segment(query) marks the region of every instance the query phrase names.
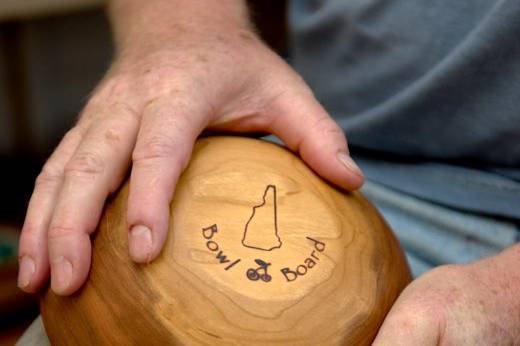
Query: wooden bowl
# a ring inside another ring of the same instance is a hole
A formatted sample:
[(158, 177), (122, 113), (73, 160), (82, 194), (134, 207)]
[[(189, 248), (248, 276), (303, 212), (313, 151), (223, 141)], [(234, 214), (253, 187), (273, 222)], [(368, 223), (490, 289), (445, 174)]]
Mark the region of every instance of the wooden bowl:
[(324, 182), (298, 158), (280, 146), (260, 140), (235, 137), (210, 137), (197, 140), (190, 164), (179, 181), (171, 206), (170, 234), (161, 255), (149, 265), (136, 265), (129, 259), (125, 208), (128, 194), (128, 182), (107, 206), (94, 239), (92, 265), (89, 279), (80, 291), (72, 297), (59, 297), (48, 291), (42, 299), (41, 310), (46, 330), (52, 343), (56, 345), (74, 344), (117, 345), (121, 344), (234, 345), (368, 345), (373, 339), (386, 314), (401, 291), (412, 279), (402, 251), (389, 228), (377, 211), (359, 192), (345, 193)]

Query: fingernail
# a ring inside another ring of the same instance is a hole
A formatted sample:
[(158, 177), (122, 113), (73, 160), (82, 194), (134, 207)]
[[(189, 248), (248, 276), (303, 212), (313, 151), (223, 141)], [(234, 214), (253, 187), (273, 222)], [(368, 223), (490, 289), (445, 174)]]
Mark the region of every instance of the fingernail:
[(72, 266), (71, 262), (66, 259), (62, 256), (60, 256), (55, 259), (51, 261), (51, 270), (52, 274), (51, 285), (52, 290), (56, 293), (62, 293), (69, 287), (72, 276)]
[(363, 174), (361, 170), (358, 166), (352, 159), (349, 155), (343, 152), (339, 152), (337, 156), (339, 161), (351, 172), (359, 176), (363, 177)]
[(25, 255), (20, 259), (19, 264), (18, 286), (19, 288), (23, 288), (28, 287), (30, 283), (35, 272), (35, 264), (33, 259), (29, 256)]
[(152, 237), (151, 230), (147, 227), (143, 225), (136, 225), (131, 228), (130, 232), (129, 247), (130, 254), (132, 258), (135, 262), (141, 263), (145, 263), (149, 262), (150, 255), (152, 246)]

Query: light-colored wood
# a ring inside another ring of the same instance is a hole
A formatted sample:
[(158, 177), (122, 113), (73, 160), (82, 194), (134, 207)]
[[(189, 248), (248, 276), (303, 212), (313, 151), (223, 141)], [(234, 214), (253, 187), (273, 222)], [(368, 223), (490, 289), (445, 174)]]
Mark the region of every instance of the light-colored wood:
[(99, 7), (101, 7), (104, 1), (102, 0), (0, 0), (0, 21), (26, 19), (56, 14), (61, 14), (81, 10)]
[(45, 326), (51, 341), (55, 345), (78, 344), (113, 345), (117, 344), (244, 345), (368, 345), (373, 339), (384, 317), (400, 292), (410, 280), (410, 273), (401, 249), (385, 222), (370, 203), (359, 193), (344, 193), (327, 184), (293, 154), (279, 146), (259, 140), (234, 137), (211, 137), (197, 141), (189, 166), (181, 177), (171, 207), (170, 234), (162, 254), (151, 265), (134, 265), (128, 257), (125, 207), (129, 185), (124, 186), (106, 209), (94, 242), (92, 269), (88, 282), (76, 296), (62, 299), (48, 291), (41, 304)]

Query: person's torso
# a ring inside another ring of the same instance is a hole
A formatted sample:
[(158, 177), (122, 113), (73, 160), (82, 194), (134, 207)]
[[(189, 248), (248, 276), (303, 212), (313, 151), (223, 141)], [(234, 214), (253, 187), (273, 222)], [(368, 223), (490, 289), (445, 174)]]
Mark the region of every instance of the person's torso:
[(291, 3), (291, 62), (313, 89), (317, 97), (345, 130), (354, 153), (358, 153), (366, 175), (379, 182), (414, 195), (450, 206), (472, 211), (520, 219), (520, 2), (511, 0), (477, 0), (460, 2), (445, 0), (426, 1), (368, 0), (298, 0)]

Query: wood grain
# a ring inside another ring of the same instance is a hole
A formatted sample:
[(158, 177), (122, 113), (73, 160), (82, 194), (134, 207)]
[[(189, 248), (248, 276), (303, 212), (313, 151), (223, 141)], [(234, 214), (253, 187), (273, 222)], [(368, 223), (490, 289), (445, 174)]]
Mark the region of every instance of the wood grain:
[(89, 280), (79, 293), (71, 297), (59, 297), (48, 291), (42, 300), (41, 309), (46, 329), (53, 344), (164, 344), (189, 345), (368, 345), (373, 339), (383, 319), (400, 292), (410, 280), (410, 272), (399, 245), (381, 216), (360, 193), (344, 193), (332, 187), (315, 174), (297, 157), (279, 146), (259, 140), (234, 137), (211, 137), (198, 140), (191, 162), (182, 176), (171, 204), (170, 234), (160, 257), (149, 265), (134, 265), (128, 257), (125, 207), (128, 194), (128, 183), (107, 206), (94, 241), (92, 266)]

